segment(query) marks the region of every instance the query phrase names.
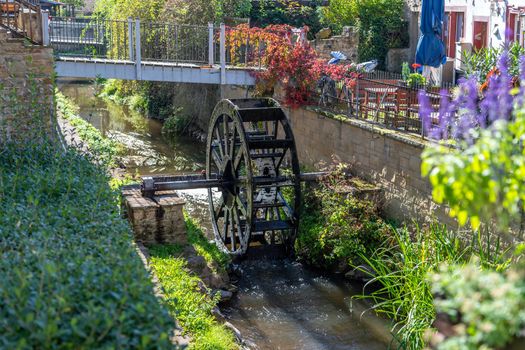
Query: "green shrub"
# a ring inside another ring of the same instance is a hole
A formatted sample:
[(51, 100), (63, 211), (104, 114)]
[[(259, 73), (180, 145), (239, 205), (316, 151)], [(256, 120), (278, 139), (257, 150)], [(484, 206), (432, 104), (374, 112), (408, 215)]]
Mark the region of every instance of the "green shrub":
[(298, 237), (296, 241), (296, 252), (299, 257), (311, 264), (323, 267), (330, 267), (345, 264), (349, 267), (357, 265), (361, 262), (361, 255), (372, 254), (390, 234), (390, 227), (380, 218), (376, 208), (373, 203), (339, 192), (336, 182), (343, 174), (344, 168), (340, 167), (313, 191), (306, 191), (300, 224)]
[(102, 348), (167, 349), (172, 347), (169, 338), (174, 322), (154, 295), (151, 281), (136, 252), (128, 223), (120, 217), (115, 193), (110, 190), (105, 172), (85, 158), (72, 151), (64, 153), (49, 146), (36, 146), (26, 145), (25, 148), (5, 147), (0, 154), (0, 250), (2, 256), (0, 268), (0, 349), (89, 349)]
[(410, 68), (408, 62), (403, 62), (402, 67), (402, 80), (406, 82), (408, 79), (411, 73)]
[(185, 331), (191, 334), (193, 339), (189, 349), (202, 350), (227, 350), (238, 349), (233, 334), (223, 326), (218, 323), (211, 312), (218, 302), (218, 295), (213, 298), (203, 292), (202, 283), (198, 277), (190, 273), (186, 267), (186, 261), (180, 255), (182, 247), (175, 245), (167, 246), (150, 246), (151, 264), (162, 286), (167, 306), (172, 314), (176, 317)]
[(422, 75), (419, 73), (413, 73), (409, 74), (407, 79), (406, 81), (408, 86), (414, 88), (420, 87), (424, 87), (426, 84), (426, 78)]
[(436, 297), (435, 304), (437, 312), (445, 315), (449, 322), (449, 326), (453, 326), (454, 334), (447, 332), (448, 338), (443, 335), (432, 338), (437, 349), (444, 350), (463, 349), (468, 350), (487, 349), (502, 349), (516, 337), (520, 336), (522, 330), (525, 326), (525, 285), (523, 273), (520, 269), (510, 269), (505, 272), (483, 271), (478, 263), (474, 262), (465, 266), (451, 265), (443, 265), (437, 273), (431, 276), (432, 290)]
[[(496, 68), (499, 59), (503, 51), (503, 48), (482, 48), (482, 49), (468, 53), (469, 52), (462, 52), (463, 57), (464, 69), (467, 77), (475, 76), (479, 82), (485, 82), (487, 79), (490, 71)], [(519, 76), (520, 59), (525, 53), (525, 49), (517, 41), (509, 47), (508, 52), (510, 60), (509, 65), (509, 72), (512, 76), (517, 77)]]
[(178, 107), (172, 115), (164, 121), (162, 128), (162, 133), (169, 136), (174, 136), (183, 134), (188, 125), (189, 121), (187, 116), (183, 114), (183, 107)]
[(149, 100), (145, 95), (139, 94), (134, 94), (129, 97), (129, 105), (132, 110), (142, 113), (146, 113), (148, 110)]
[(373, 59), (377, 59), (380, 63), (380, 67), (383, 67), (388, 49), (396, 47), (402, 47), (408, 44), (408, 29), (406, 24), (403, 20), (405, 1), (401, 0), (331, 0), (329, 6), (322, 11), (322, 17), (321, 21), (323, 25), (331, 27), (336, 33), (340, 32), (343, 26), (354, 26), (358, 28), (360, 37), (358, 57), (360, 61), (365, 61)]
[(265, 0), (253, 2), (249, 16), (254, 26), (261, 27), (265, 27), (272, 24), (287, 24), (296, 27), (308, 26), (310, 30), (310, 35), (314, 34), (321, 29), (320, 17), (321, 5), (321, 1), (315, 0), (308, 3), (308, 4), (296, 1), (280, 0), (273, 1)]

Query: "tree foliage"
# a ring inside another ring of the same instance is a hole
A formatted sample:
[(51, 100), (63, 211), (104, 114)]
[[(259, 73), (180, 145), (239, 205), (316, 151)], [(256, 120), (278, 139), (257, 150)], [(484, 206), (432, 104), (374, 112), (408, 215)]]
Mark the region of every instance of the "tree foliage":
[(282, 0), (261, 0), (254, 3), (250, 12), (250, 17), (253, 25), (260, 27), (265, 27), (274, 24), (284, 24), (296, 27), (301, 27), (305, 26), (309, 27), (311, 33), (316, 33), (321, 27), (319, 13), (321, 9), (320, 5), (321, 1), (312, 1), (307, 5), (298, 1)]
[(405, 45), (407, 35), (403, 20), (404, 0), (331, 0), (329, 6), (322, 11), (321, 22), (326, 26), (328, 26), (337, 33), (341, 32), (343, 26), (354, 26), (358, 27), (360, 40), (359, 47), (359, 60), (364, 61), (374, 59), (378, 59), (381, 64), (384, 64), (387, 52), (391, 48)]

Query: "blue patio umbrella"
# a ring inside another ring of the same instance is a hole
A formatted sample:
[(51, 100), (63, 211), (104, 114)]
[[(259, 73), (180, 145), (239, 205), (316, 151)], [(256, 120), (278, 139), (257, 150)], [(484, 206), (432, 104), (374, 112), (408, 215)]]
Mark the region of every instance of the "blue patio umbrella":
[(445, 46), (441, 38), (444, 13), (444, 0), (423, 0), (422, 3), (421, 19), (420, 28), (422, 35), (419, 39), (416, 51), (416, 63), (423, 65), (434, 67), (438, 67), (446, 62)]

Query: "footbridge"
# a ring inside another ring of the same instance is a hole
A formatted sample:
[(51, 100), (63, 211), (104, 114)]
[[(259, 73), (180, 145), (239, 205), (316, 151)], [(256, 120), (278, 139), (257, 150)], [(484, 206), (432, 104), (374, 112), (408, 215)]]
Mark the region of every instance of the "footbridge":
[(0, 0), (0, 26), (9, 29), (12, 33), (25, 37), (36, 44), (52, 47), (55, 55), (55, 69), (58, 77), (88, 78), (108, 78), (164, 82), (214, 84), (255, 85), (255, 73), (262, 68), (259, 62), (254, 62), (253, 53), (261, 47), (254, 48), (248, 43), (238, 44), (228, 43), (225, 24), (215, 25), (211, 23), (206, 26), (145, 22), (138, 19), (110, 20), (93, 18), (50, 17), (48, 13), (33, 3), (25, 0)]

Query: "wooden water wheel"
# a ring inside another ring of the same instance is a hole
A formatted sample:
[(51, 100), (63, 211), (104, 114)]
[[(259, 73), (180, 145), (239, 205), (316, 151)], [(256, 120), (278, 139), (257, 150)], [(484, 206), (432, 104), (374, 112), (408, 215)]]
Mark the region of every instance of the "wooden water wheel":
[(292, 131), (285, 113), (275, 100), (268, 98), (259, 99), (242, 99), (222, 100), (214, 109), (210, 123), (207, 142), (206, 178), (209, 182), (218, 180), (223, 184), (217, 189), (209, 188), (209, 205), (216, 244), (223, 250), (233, 255), (244, 255), (250, 246), (263, 245), (282, 245), (287, 249), (292, 248), (298, 229), (300, 197), (300, 171), (296, 148)]

